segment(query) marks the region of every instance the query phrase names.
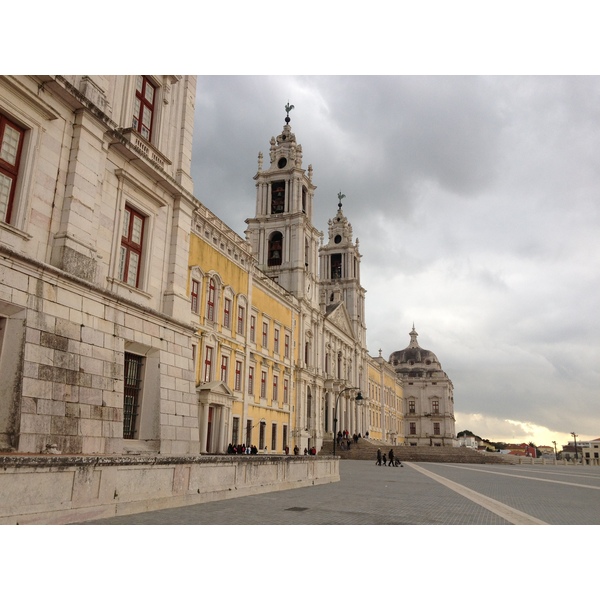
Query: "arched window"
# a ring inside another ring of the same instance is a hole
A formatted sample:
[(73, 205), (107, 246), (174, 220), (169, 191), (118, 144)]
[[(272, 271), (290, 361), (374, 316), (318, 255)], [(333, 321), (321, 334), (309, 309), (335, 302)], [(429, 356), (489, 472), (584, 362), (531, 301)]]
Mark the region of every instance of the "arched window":
[(273, 232), (269, 238), (268, 247), (268, 266), (278, 266), (282, 264), (282, 249), (283, 237), (280, 232)]

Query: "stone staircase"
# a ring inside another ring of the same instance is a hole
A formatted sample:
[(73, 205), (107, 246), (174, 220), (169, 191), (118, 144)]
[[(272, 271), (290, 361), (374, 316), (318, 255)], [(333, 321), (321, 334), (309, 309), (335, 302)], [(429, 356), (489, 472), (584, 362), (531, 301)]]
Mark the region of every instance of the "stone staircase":
[[(363, 460), (370, 460), (376, 462), (377, 449), (381, 448), (382, 453), (388, 454), (390, 449), (393, 449), (394, 456), (404, 462), (437, 462), (473, 464), (515, 464), (514, 457), (488, 452), (482, 453), (472, 449), (463, 447), (413, 446), (397, 446), (385, 445), (376, 440), (370, 440), (362, 437), (357, 444), (352, 443), (350, 449), (346, 449), (346, 444), (344, 441), (341, 448), (337, 445), (335, 452), (340, 459)], [(332, 441), (325, 441), (319, 455), (332, 455)]]

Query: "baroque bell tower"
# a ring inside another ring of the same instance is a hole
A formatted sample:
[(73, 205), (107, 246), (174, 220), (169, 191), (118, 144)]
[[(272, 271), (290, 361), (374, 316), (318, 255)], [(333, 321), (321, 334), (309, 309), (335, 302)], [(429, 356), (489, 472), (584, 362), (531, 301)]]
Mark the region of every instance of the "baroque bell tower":
[(305, 170), (302, 165), (302, 146), (296, 142), (296, 136), (291, 130), (289, 113), (295, 107), (288, 103), (285, 108), (286, 112), (285, 124), (281, 133), (270, 140), (269, 165), (264, 170), (262, 151), (258, 156), (258, 170), (254, 178), (256, 182), (256, 213), (254, 218), (246, 219), (247, 228), (245, 232), (259, 267), (264, 273), (296, 297), (318, 305), (317, 283), (318, 279), (318, 253), (320, 233), (312, 224), (313, 202), (316, 187), (312, 182), (312, 164)]
[(352, 323), (355, 335), (362, 347), (366, 347), (365, 298), (366, 291), (360, 284), (360, 271), (361, 255), (359, 251), (359, 240), (353, 241), (353, 234), (352, 227), (342, 210), (342, 199), (346, 196), (340, 192), (338, 196), (338, 209), (334, 218), (328, 221), (328, 230), (329, 236), (328, 243), (320, 248), (319, 253), (321, 281), (320, 281), (321, 305), (327, 306), (340, 302), (344, 303)]

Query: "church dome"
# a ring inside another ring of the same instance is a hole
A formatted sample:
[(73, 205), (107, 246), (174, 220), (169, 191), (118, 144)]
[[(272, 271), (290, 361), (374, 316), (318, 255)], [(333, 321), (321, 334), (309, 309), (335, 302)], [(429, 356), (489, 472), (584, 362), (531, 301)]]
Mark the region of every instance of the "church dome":
[(405, 349), (393, 352), (389, 358), (389, 362), (398, 374), (411, 376), (425, 376), (424, 372), (441, 371), (441, 366), (437, 357), (432, 351), (421, 348), (416, 339), (418, 335), (414, 327), (410, 333), (411, 342)]

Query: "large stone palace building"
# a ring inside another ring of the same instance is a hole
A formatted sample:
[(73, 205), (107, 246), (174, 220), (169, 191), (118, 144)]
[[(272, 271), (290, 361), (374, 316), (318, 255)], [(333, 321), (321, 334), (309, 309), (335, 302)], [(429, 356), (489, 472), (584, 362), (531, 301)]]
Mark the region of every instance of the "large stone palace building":
[[(268, 160), (258, 157), (255, 215), (247, 220), (246, 240), (239, 236), (194, 197), (190, 174), (196, 78), (189, 76), (0, 76), (0, 450), (26, 453), (55, 452), (91, 454), (152, 453), (179, 455), (225, 452), (229, 443), (255, 445), (262, 451), (282, 454), (287, 447), (319, 448), (342, 429), (388, 443), (451, 444), (455, 434), (451, 381), (432, 373), (416, 382), (412, 369), (404, 371), (407, 355), (371, 358), (366, 347), (365, 290), (361, 285), (359, 244), (343, 211), (342, 196), (328, 224), (328, 239), (313, 225), (314, 168), (303, 166), (303, 150), (292, 131), (288, 112), (281, 133), (271, 139)], [(413, 430), (412, 402), (419, 413), (418, 427)]]

